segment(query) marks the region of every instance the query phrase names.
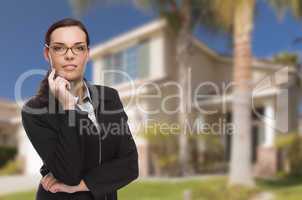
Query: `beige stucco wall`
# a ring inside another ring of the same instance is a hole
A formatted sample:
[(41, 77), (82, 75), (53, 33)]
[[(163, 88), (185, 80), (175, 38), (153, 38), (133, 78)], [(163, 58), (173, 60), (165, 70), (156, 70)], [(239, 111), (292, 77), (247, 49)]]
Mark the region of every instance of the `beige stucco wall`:
[[(131, 95), (130, 91), (131, 87), (112, 85), (112, 87), (117, 88), (121, 94), (122, 100), (129, 118), (129, 124), (134, 135), (139, 133), (140, 126), (150, 120), (157, 122), (177, 123), (177, 112), (170, 112), (177, 110), (178, 102), (178, 98), (171, 98), (167, 100), (168, 96), (175, 96), (179, 93), (173, 83), (179, 83), (177, 75), (178, 66), (176, 60), (176, 41), (174, 35), (166, 28), (151, 33), (141, 37), (149, 38), (150, 46), (150, 73), (148, 77), (136, 83), (135, 88), (147, 83), (154, 83), (158, 88), (150, 86), (142, 93), (136, 93), (136, 89)], [(228, 86), (233, 79), (233, 68), (231, 59), (220, 58), (219, 56), (214, 56), (205, 51), (197, 45), (194, 53), (190, 58), (190, 88), (193, 102), (195, 93), (202, 94), (206, 94), (210, 93), (218, 95), (231, 92), (232, 87), (226, 90)], [(293, 130), (297, 125), (297, 103), (301, 93), (299, 87), (291, 86), (285, 98), (283, 94), (273, 94), (256, 97), (253, 101), (255, 108), (261, 107), (265, 108), (274, 109), (275, 121), (276, 125), (285, 126), (288, 122), (288, 130)], [(262, 66), (256, 65), (252, 67), (252, 77), (255, 91), (259, 86), (266, 85), (271, 76), (273, 76), (277, 68), (267, 67), (263, 62)], [(104, 84), (101, 77), (102, 69), (102, 54), (95, 58), (93, 62), (93, 82), (100, 84)], [(213, 108), (218, 108), (220, 114), (205, 116), (204, 121), (210, 123), (214, 123), (223, 115), (221, 114), (222, 104), (218, 104), (208, 105)], [(269, 91), (266, 89), (281, 89), (275, 82), (270, 82), (264, 92)], [(286, 74), (282, 73), (278, 75), (279, 84), (287, 81)], [(261, 131), (270, 129), (262, 120)], [(231, 102), (228, 102), (226, 111), (230, 112), (232, 108)], [(204, 83), (212, 84), (212, 86), (199, 88)], [(195, 117), (201, 116), (197, 112), (191, 115)], [(113, 49), (124, 48), (124, 44)], [(136, 138), (137, 143), (144, 144), (140, 140)], [(145, 158), (143, 166), (148, 164)], [(214, 91), (214, 87), (217, 87), (218, 91)], [(142, 167), (146, 173), (149, 171)], [(158, 110), (152, 114), (151, 111)], [(164, 108), (168, 109), (168, 112), (163, 109)], [(273, 141), (267, 142), (272, 143)], [(191, 111), (196, 112), (196, 110)]]

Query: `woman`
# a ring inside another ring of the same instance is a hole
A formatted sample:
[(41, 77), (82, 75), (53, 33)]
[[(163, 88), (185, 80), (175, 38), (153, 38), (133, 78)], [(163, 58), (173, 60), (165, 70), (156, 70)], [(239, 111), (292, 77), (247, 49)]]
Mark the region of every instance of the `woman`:
[(81, 200), (116, 200), (118, 189), (128, 184), (138, 177), (138, 156), (136, 146), (127, 123), (128, 117), (124, 110), (117, 90), (110, 87), (90, 84), (84, 77), (85, 66), (89, 57), (89, 36), (87, 30), (80, 21), (68, 18), (59, 21), (50, 26), (45, 36), (44, 58), (50, 63), (50, 69), (41, 83), (38, 93), (27, 101), (22, 108), (22, 122), (27, 135), (43, 162), (40, 172), (43, 175), (36, 194), (36, 200), (68, 200), (72, 199)]

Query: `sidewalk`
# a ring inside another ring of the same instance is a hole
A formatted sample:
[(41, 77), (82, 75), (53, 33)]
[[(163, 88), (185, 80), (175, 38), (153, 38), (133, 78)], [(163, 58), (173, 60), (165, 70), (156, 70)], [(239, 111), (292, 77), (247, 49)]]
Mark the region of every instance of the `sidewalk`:
[(40, 181), (41, 177), (40, 175), (34, 175), (30, 176), (26, 175), (15, 175), (11, 176), (0, 176), (0, 196), (10, 193), (33, 190), (37, 188)]

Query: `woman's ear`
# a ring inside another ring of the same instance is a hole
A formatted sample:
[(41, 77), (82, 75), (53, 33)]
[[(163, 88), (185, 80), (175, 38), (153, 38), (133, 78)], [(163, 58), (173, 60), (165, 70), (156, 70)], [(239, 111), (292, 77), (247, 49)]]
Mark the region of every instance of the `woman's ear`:
[(88, 50), (87, 57), (87, 63), (89, 61), (90, 57), (90, 48), (88, 46), (87, 52)]
[(44, 57), (47, 62), (49, 62), (49, 49), (45, 47), (44, 46), (43, 53)]
[(88, 62), (90, 58), (90, 48), (87, 49), (87, 54), (85, 59), (85, 63), (89, 63)]

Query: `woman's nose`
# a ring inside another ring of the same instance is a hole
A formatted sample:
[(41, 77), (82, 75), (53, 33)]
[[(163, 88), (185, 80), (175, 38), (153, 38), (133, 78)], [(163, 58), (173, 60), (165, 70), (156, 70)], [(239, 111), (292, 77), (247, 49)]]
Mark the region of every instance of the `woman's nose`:
[(68, 49), (65, 55), (65, 59), (68, 60), (73, 60), (75, 56), (73, 53), (71, 49)]

